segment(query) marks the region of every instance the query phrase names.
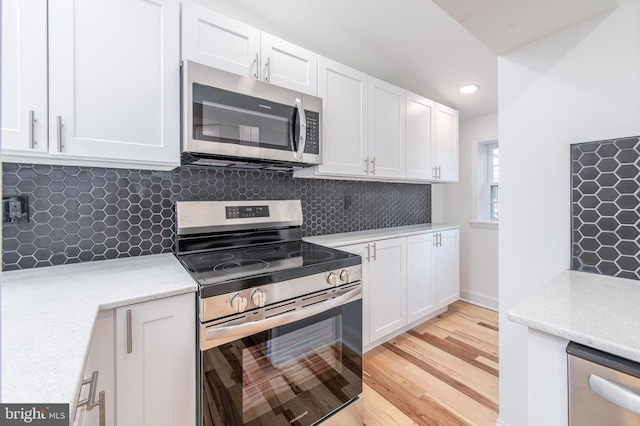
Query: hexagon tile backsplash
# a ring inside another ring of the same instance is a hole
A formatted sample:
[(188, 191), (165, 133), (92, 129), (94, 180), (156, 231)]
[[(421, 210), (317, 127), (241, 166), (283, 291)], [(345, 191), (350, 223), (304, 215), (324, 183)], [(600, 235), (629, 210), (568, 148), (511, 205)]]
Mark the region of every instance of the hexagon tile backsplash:
[(640, 280), (640, 198), (640, 136), (621, 139), (575, 144), (571, 146), (572, 190), (572, 269), (606, 275)]
[[(24, 195), (29, 197), (30, 223), (3, 224), (3, 271), (166, 252), (172, 252), (175, 236), (175, 201), (187, 200), (301, 199), (304, 214), (303, 235), (308, 236), (426, 223), (431, 221), (431, 185), (307, 179), (295, 179), (285, 173), (251, 170), (228, 170), (182, 166), (170, 172), (3, 163), (3, 196)], [(344, 196), (351, 196), (351, 209), (344, 210)]]

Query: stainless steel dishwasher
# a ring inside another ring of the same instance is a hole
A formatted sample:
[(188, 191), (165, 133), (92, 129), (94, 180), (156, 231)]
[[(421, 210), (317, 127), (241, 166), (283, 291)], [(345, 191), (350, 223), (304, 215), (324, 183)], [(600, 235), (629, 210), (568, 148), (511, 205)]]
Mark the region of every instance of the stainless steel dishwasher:
[(617, 356), (572, 342), (567, 346), (568, 360), (569, 402), (569, 426), (640, 426), (640, 364)]

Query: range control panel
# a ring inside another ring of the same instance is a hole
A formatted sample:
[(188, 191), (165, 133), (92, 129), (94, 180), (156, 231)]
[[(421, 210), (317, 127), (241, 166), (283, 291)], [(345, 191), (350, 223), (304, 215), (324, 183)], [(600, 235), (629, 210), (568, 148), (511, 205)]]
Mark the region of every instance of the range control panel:
[(254, 218), (269, 217), (269, 206), (226, 206), (226, 218), (229, 219)]

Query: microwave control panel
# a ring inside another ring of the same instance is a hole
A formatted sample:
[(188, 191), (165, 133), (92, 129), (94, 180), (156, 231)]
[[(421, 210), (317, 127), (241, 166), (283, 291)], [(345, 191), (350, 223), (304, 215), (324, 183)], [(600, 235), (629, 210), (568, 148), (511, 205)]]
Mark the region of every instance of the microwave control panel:
[(306, 143), (304, 153), (315, 154), (319, 154), (319, 141), (320, 137), (319, 120), (319, 114), (315, 112), (305, 110), (307, 130), (306, 133)]

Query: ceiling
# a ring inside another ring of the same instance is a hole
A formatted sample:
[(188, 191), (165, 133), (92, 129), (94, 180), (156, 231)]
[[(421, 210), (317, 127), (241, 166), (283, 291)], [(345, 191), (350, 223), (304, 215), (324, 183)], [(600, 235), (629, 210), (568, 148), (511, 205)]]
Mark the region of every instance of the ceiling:
[[(497, 70), (497, 55), (563, 28), (614, 9), (617, 4), (617, 0), (480, 0), (268, 0), (195, 0), (227, 15), (369, 74), (459, 110), (461, 119), (496, 112), (498, 103)], [(470, 95), (459, 94), (460, 86), (470, 83), (480, 84), (480, 91)]]

